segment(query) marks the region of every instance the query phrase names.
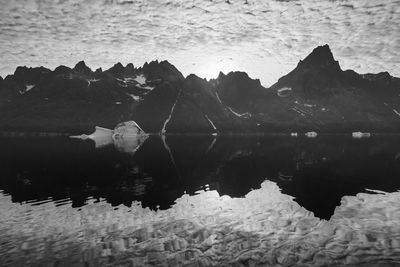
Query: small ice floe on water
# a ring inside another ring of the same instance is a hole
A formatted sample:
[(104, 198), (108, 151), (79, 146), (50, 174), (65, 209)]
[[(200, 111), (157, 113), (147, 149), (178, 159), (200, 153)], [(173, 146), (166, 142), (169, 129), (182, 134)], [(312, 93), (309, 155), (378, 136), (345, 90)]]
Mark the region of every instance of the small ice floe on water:
[(114, 103), (117, 105), (123, 104), (121, 103), (123, 102), (118, 102), (120, 101)]
[(393, 111), (396, 115), (400, 116), (400, 112), (395, 109), (393, 109)]
[(290, 134), (292, 137), (297, 137), (298, 135), (298, 133), (296, 132), (294, 132)]
[(76, 136), (69, 136), (72, 138), (76, 138), (85, 140), (87, 139), (94, 140), (96, 148), (103, 147), (112, 144), (116, 147), (119, 151), (129, 153), (135, 153), (148, 137), (148, 134), (145, 133), (136, 122), (132, 121), (129, 121), (118, 124), (113, 130), (97, 126), (95, 127), (96, 131), (89, 135), (84, 134)]
[(284, 87), (277, 90), (277, 95), (280, 97), (286, 97), (290, 96), (292, 89), (293, 88), (288, 87)]
[(353, 132), (352, 135), (353, 138), (369, 138), (371, 135), (371, 133), (367, 133), (366, 131), (366, 133), (360, 132)]
[(311, 132), (309, 132), (305, 133), (305, 136), (310, 138), (314, 138), (317, 137), (317, 133), (313, 131)]

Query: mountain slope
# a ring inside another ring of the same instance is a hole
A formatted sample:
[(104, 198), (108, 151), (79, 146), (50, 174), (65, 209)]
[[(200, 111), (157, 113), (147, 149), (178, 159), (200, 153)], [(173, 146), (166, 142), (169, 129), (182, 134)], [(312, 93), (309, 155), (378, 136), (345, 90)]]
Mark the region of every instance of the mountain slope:
[(315, 48), (313, 52), (297, 65), (295, 69), (281, 78), (270, 88), (282, 98), (288, 108), (294, 110), (310, 128), (323, 131), (353, 131), (357, 130), (374, 131), (379, 130), (392, 131), (400, 129), (400, 118), (396, 112), (400, 107), (399, 95), (400, 91), (400, 79), (391, 77), (390, 75), (374, 74), (360, 75), (353, 71), (342, 71), (338, 62), (334, 60), (328, 45)]
[(316, 48), (289, 73), (281, 78), (271, 88), (264, 88), (257, 79), (252, 79), (244, 72), (221, 73), (217, 78), (209, 81), (190, 74), (186, 79), (173, 65), (166, 61), (153, 61), (137, 68), (130, 64), (124, 66), (119, 62), (106, 71), (99, 69), (92, 71), (82, 60), (73, 69), (62, 65), (52, 71), (43, 67), (34, 68), (18, 67), (14, 74), (0, 80), (0, 130), (29, 131), (49, 131), (74, 133), (83, 132), (91, 132), (96, 125), (112, 128), (121, 121), (134, 120), (148, 133), (208, 133), (241, 132), (291, 132), (295, 131), (342, 132), (362, 131), (377, 132), (400, 132), (400, 79), (393, 77), (386, 72), (375, 74), (359, 74), (351, 70), (343, 71), (327, 44)]

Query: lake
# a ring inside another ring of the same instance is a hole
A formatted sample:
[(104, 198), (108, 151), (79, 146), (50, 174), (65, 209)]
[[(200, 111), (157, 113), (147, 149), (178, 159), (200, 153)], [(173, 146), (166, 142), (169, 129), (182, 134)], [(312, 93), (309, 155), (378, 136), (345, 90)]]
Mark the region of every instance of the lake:
[[(198, 266), (211, 264), (279, 264), (285, 267), (295, 263), (319, 266), (330, 264), (357, 264), (365, 262), (392, 263), (400, 259), (400, 240), (399, 234), (393, 234), (399, 229), (400, 209), (399, 204), (387, 205), (396, 199), (400, 199), (397, 192), (400, 188), (400, 137), (396, 135), (374, 135), (369, 138), (354, 139), (349, 135), (320, 135), (315, 138), (308, 138), (304, 136), (292, 137), (285, 135), (171, 135), (163, 136), (153, 135), (139, 143), (130, 140), (120, 143), (72, 139), (65, 137), (0, 137), (0, 209), (2, 216), (0, 223), (0, 265), (33, 265), (68, 266), (73, 264), (87, 266), (120, 264), (125, 266), (158, 265), (164, 262), (169, 266), (197, 262)], [(269, 259), (259, 251), (263, 247), (260, 240), (268, 240), (265, 249), (271, 254)], [(335, 247), (328, 247), (328, 242), (335, 243)], [(375, 214), (380, 218), (371, 222)], [(362, 233), (364, 239), (353, 234)], [(223, 247), (215, 240), (223, 240)], [(233, 241), (235, 249), (228, 247)], [(354, 257), (350, 251), (358, 251)], [(251, 213), (244, 219), (240, 216)]]

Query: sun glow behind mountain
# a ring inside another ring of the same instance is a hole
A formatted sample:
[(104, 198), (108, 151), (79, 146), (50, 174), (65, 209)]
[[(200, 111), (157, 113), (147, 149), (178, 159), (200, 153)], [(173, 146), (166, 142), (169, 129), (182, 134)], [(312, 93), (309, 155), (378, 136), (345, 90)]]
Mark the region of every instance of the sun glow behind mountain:
[(79, 0), (53, 1), (28, 0), (24, 1), (1, 0), (0, 19), (0, 39), (5, 41), (0, 48), (0, 75), (4, 76), (13, 72), (18, 65), (56, 67), (61, 64), (71, 66), (83, 59), (93, 68), (107, 68), (119, 61), (124, 64), (131, 62), (138, 66), (146, 61), (165, 59), (171, 62), (186, 75), (193, 73), (209, 78), (215, 77), (221, 71), (225, 72), (233, 70), (246, 71), (251, 77), (259, 78), (264, 85), (269, 85), (296, 66), (297, 62), (318, 45), (328, 43), (343, 69), (352, 69), (360, 73), (386, 71), (395, 76), (400, 76), (398, 65), (400, 56), (399, 29), (400, 11), (397, 0), (374, 0), (358, 1), (354, 0), (332, 1), (327, 0), (293, 1), (234, 0), (192, 1), (173, 0), (169, 1), (83, 1)]
[(217, 78), (220, 72), (226, 74), (233, 71), (240, 71), (248, 73), (248, 75), (254, 79), (260, 79), (263, 86), (267, 87), (276, 82), (278, 78), (289, 72), (296, 65), (286, 64), (281, 64), (273, 58), (253, 58), (249, 59), (244, 50), (243, 53), (232, 53), (224, 55), (210, 54), (204, 54), (202, 57), (202, 51), (197, 51), (191, 55), (184, 55), (181, 57), (173, 58), (172, 63), (186, 76), (190, 74), (195, 74), (202, 78), (206, 78), (207, 80)]

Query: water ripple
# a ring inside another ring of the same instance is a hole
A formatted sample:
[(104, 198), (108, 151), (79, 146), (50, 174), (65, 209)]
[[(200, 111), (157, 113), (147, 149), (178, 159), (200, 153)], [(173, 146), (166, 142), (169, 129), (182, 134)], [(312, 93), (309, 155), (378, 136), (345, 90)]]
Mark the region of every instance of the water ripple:
[(329, 221), (319, 219), (296, 203), (291, 196), (283, 194), (275, 183), (265, 180), (260, 188), (252, 191), (242, 198), (231, 198), (227, 196), (221, 196), (215, 191), (202, 191), (193, 196), (183, 195), (170, 209), (155, 211), (141, 207), (140, 203), (134, 202), (131, 207), (122, 206), (114, 207), (104, 201), (97, 202), (93, 199), (88, 199), (88, 204), (78, 209), (72, 208), (67, 199), (58, 201), (45, 201), (38, 205), (31, 203), (13, 203), (10, 196), (0, 194), (0, 266), (21, 265), (62, 265), (109, 266), (113, 265), (140, 266), (147, 265), (180, 266), (188, 264), (200, 264), (207, 266), (235, 265), (292, 266), (317, 266), (372, 263), (384, 263), (399, 264), (400, 257), (400, 192), (375, 194), (369, 193), (361, 193), (356, 196), (344, 197)]

